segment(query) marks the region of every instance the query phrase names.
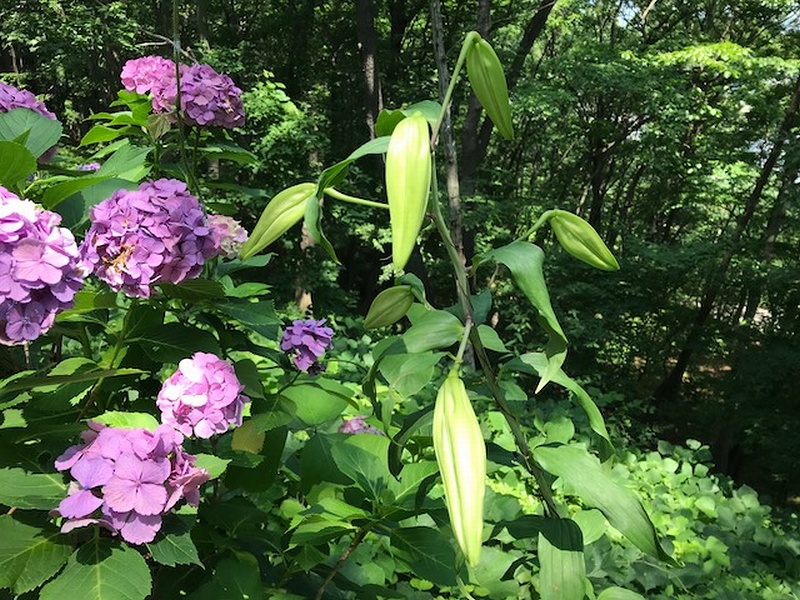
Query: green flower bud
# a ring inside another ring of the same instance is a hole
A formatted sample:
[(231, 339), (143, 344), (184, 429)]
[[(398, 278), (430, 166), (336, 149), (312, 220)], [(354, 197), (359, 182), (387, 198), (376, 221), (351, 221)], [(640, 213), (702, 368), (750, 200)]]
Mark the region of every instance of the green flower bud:
[(431, 180), (431, 162), (430, 135), (427, 121), (421, 113), (417, 112), (397, 124), (391, 135), (385, 165), (386, 187), (390, 216), (393, 264), (397, 270), (403, 269), (411, 255), (424, 220)]
[(594, 228), (586, 221), (574, 214), (563, 210), (553, 210), (549, 222), (562, 248), (576, 258), (598, 269), (609, 271), (619, 270), (619, 264), (613, 255)]
[(240, 251), (240, 258), (244, 260), (253, 256), (275, 241), (289, 229), (303, 218), (307, 201), (315, 192), (317, 185), (313, 183), (301, 183), (283, 190), (273, 197), (263, 211), (254, 229)]
[(370, 307), (365, 320), (365, 328), (372, 329), (392, 325), (405, 316), (414, 301), (414, 297), (411, 286), (407, 285), (399, 285), (394, 287), (383, 290), (373, 301)]
[(507, 140), (513, 139), (513, 130), (507, 84), (501, 63), (491, 45), (485, 40), (476, 34), (466, 56), (466, 62), (468, 78), (474, 93), (500, 133)]
[(479, 561), (483, 529), (483, 510), (486, 470), (486, 448), (481, 430), (464, 385), (458, 374), (458, 369), (454, 366), (438, 392), (433, 417), (433, 438), (434, 448), (444, 487), (446, 503), (454, 535), (469, 564), (474, 567)]

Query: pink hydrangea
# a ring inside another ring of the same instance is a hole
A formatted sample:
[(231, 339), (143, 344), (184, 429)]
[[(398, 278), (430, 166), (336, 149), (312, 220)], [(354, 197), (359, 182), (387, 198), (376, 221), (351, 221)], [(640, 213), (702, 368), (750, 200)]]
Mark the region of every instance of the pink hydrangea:
[(279, 347), (285, 351), (292, 359), (296, 367), (302, 371), (306, 371), (315, 374), (324, 368), (318, 361), (327, 349), (332, 347), (332, 341), (333, 329), (324, 326), (325, 319), (317, 321), (310, 319), (306, 320), (295, 320), (292, 325), (285, 330)]
[(199, 275), (205, 262), (219, 252), (217, 242), (209, 227), (201, 205), (189, 192), (185, 183), (172, 179), (162, 179), (144, 183), (135, 191), (119, 190), (108, 199), (94, 206), (90, 212), (91, 225), (80, 249), (84, 265), (115, 290), (121, 290), (128, 296), (150, 297), (152, 284), (164, 282), (176, 284)]
[(162, 517), (182, 500), (195, 507), (200, 503), (199, 488), (209, 477), (206, 471), (195, 466), (195, 458), (182, 449), (183, 435), (167, 425), (161, 425), (153, 432), (141, 428), (127, 429), (109, 427), (95, 422), (89, 422), (90, 429), (82, 434), (82, 443), (71, 447), (55, 460), (55, 468), (60, 471), (69, 471), (72, 478), (67, 496), (54, 511), (54, 515), (63, 517), (62, 532), (97, 523), (134, 545), (151, 542), (161, 528)]
[(62, 218), (55, 213), (39, 208), (31, 201), (21, 199), (0, 185), (0, 342), (7, 345), (20, 344), (37, 338), (52, 327), (57, 313), (71, 306), (75, 294), (83, 286), (83, 274), (80, 268), (78, 248), (71, 232), (58, 226)]
[(231, 364), (210, 353), (197, 352), (191, 358), (184, 359), (179, 363), (178, 368), (164, 383), (158, 395), (157, 404), (162, 414), (162, 423), (169, 425), (188, 436), (194, 435), (201, 438), (209, 438), (217, 433), (224, 433), (232, 426), (239, 426), (242, 422), (242, 411), (249, 398), (242, 393), (244, 387), (239, 381)]
[(136, 92), (140, 94), (145, 94), (161, 84), (166, 78), (174, 80), (176, 71), (175, 63), (171, 60), (158, 56), (147, 56), (135, 59), (128, 60), (123, 67), (121, 74), (121, 80), (126, 90)]
[(216, 236), (220, 250), (219, 255), (229, 259), (233, 259), (237, 257), (241, 248), (248, 238), (248, 232), (243, 228), (239, 222), (231, 217), (222, 215), (208, 215), (208, 223), (214, 235)]
[(357, 415), (345, 421), (338, 427), (338, 432), (349, 434), (359, 434), (364, 433), (385, 436), (385, 433), (379, 429), (366, 423), (366, 415)]

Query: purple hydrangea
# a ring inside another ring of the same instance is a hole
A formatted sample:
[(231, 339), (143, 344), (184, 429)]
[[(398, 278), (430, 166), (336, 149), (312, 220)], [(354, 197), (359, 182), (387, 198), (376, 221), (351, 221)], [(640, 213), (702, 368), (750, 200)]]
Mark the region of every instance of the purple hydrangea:
[(81, 257), (87, 269), (109, 284), (116, 291), (121, 290), (128, 296), (149, 297), (152, 284), (165, 282), (176, 284), (199, 275), (204, 262), (219, 253), (217, 242), (209, 227), (203, 210), (197, 199), (189, 193), (185, 183), (172, 179), (161, 179), (156, 181), (143, 183), (135, 191), (119, 190), (108, 199), (94, 206), (90, 212), (91, 225), (81, 246)]
[[(241, 96), (242, 92), (227, 75), (218, 73), (209, 65), (195, 64), (190, 66), (180, 64), (181, 109), (186, 123), (191, 125), (224, 127), (230, 129), (244, 124), (245, 116)], [(157, 113), (174, 113), (177, 94), (177, 82), (173, 72), (173, 77), (165, 76), (153, 84), (151, 91), (153, 111)]]
[(37, 99), (30, 91), (17, 89), (13, 86), (0, 82), (0, 112), (8, 112), (16, 108), (27, 108), (51, 119), (56, 120), (55, 114), (48, 110), (45, 104)]
[(8, 345), (20, 344), (37, 338), (51, 328), (58, 312), (70, 307), (76, 292), (83, 286), (83, 273), (80, 267), (78, 248), (71, 231), (57, 226), (62, 218), (55, 213), (39, 208), (32, 201), (22, 199), (0, 186), (0, 343)]
[(75, 170), (80, 171), (87, 172), (96, 171), (101, 168), (101, 164), (97, 162), (91, 162), (89, 163), (83, 164), (76, 167), (75, 166)]
[(285, 330), (279, 347), (290, 355), (296, 367), (302, 371), (307, 371), (313, 374), (323, 368), (318, 361), (327, 348), (332, 348), (333, 329), (324, 326), (325, 319), (317, 321), (311, 319), (307, 320), (295, 320), (291, 326)]
[[(30, 91), (17, 89), (13, 86), (0, 82), (0, 113), (8, 112), (17, 108), (27, 108), (52, 120), (56, 120), (56, 115), (47, 109), (45, 104), (37, 99)], [(56, 154), (56, 146), (54, 145), (49, 149), (39, 158), (39, 162), (47, 162)]]
[(239, 381), (231, 364), (210, 353), (197, 352), (189, 359), (184, 359), (179, 363), (178, 368), (164, 383), (158, 395), (157, 404), (162, 414), (162, 423), (169, 425), (188, 436), (194, 435), (201, 438), (209, 438), (216, 433), (225, 433), (231, 425), (238, 426), (242, 424), (242, 411), (249, 398), (241, 393), (244, 387)]
[(219, 247), (219, 255), (229, 259), (233, 259), (237, 257), (241, 248), (248, 238), (248, 233), (241, 225), (238, 221), (228, 216), (220, 215), (208, 215), (208, 224), (217, 239)]
[(357, 415), (345, 421), (339, 426), (338, 430), (340, 433), (353, 434), (359, 434), (364, 433), (385, 436), (385, 433), (379, 429), (365, 422), (366, 417), (365, 415)]
[(165, 80), (174, 79), (176, 70), (174, 61), (158, 56), (146, 56), (140, 58), (129, 60), (124, 64), (121, 74), (121, 80), (126, 90), (144, 94), (159, 86)]
[(133, 544), (150, 543), (161, 528), (162, 517), (182, 500), (195, 507), (200, 501), (199, 487), (209, 479), (208, 472), (195, 466), (195, 458), (182, 449), (183, 436), (170, 426), (161, 425), (153, 432), (141, 428), (129, 429), (115, 428), (89, 421), (90, 429), (82, 434), (82, 443), (71, 447), (55, 460), (55, 467), (60, 471), (69, 471), (72, 478), (67, 496), (53, 513), (64, 518), (61, 530), (65, 533), (79, 527), (95, 524), (102, 526)]

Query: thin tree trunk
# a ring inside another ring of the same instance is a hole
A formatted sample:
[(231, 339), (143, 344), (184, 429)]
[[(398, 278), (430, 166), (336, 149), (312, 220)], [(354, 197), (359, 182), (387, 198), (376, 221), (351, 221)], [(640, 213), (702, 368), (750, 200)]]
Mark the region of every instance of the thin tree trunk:
[(356, 0), (356, 29), (359, 51), (364, 78), (364, 100), (366, 123), (371, 140), (375, 138), (375, 122), (382, 107), (381, 92), (377, 59), (377, 36), (375, 28), (375, 9), (373, 0)]
[(679, 394), (683, 377), (693, 354), (699, 345), (706, 322), (711, 314), (734, 255), (740, 250), (739, 244), (759, 204), (766, 186), (782, 151), (785, 141), (797, 114), (800, 103), (800, 77), (796, 82), (791, 100), (777, 134), (772, 148), (745, 205), (745, 209), (738, 219), (733, 233), (719, 263), (710, 276), (705, 286), (699, 308), (676, 362), (671, 371), (659, 385), (654, 393), (654, 397), (657, 403), (664, 403), (675, 400)]
[[(467, 197), (475, 192), (475, 180), (478, 169), (486, 153), (493, 125), (490, 119), (486, 118), (481, 122), (482, 109), (476, 98), (472, 94), (462, 132), (461, 151), (461, 177), (462, 191)], [(514, 58), (506, 73), (509, 91), (513, 89), (521, 76), (525, 60), (534, 44), (544, 29), (551, 11), (557, 0), (541, 0), (540, 4), (527, 24)], [(490, 26), (489, 13), (490, 1), (480, 0), (476, 29), (483, 37), (487, 36)]]

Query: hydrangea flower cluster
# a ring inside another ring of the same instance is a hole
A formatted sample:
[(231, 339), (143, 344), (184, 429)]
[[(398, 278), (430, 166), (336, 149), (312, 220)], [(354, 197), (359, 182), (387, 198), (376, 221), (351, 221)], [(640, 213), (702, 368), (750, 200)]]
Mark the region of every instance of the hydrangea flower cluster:
[(320, 357), (324, 354), (325, 350), (332, 347), (333, 329), (324, 326), (325, 319), (317, 321), (311, 319), (307, 320), (295, 320), (291, 326), (287, 328), (282, 337), (280, 348), (290, 355), (296, 367), (302, 371), (306, 371), (313, 374), (323, 370), (323, 366), (318, 362)]
[(344, 422), (338, 427), (338, 432), (349, 434), (361, 434), (361, 433), (385, 436), (385, 433), (379, 429), (365, 422), (366, 417), (365, 415), (357, 415)]
[(210, 353), (197, 352), (191, 358), (184, 359), (179, 363), (178, 368), (164, 383), (158, 395), (157, 404), (162, 413), (162, 422), (189, 436), (194, 435), (201, 438), (209, 438), (216, 433), (225, 433), (231, 425), (238, 426), (242, 424), (242, 409), (250, 399), (242, 393), (244, 387), (239, 381), (231, 364)]
[(175, 179), (161, 179), (156, 181), (143, 183), (135, 191), (119, 190), (106, 200), (94, 206), (90, 212), (91, 226), (80, 249), (84, 265), (116, 291), (121, 290), (128, 296), (150, 297), (152, 284), (163, 282), (176, 284), (199, 275), (205, 261), (217, 255), (218, 246), (198, 200), (188, 192), (186, 184)]
[[(194, 64), (190, 66), (180, 64), (181, 109), (186, 123), (192, 125), (232, 128), (243, 125), (245, 118), (241, 96), (242, 90), (236, 86), (228, 75), (218, 73), (207, 64)], [(129, 61), (125, 64), (121, 76), (122, 83), (127, 90), (141, 93), (151, 92), (153, 112), (158, 113), (174, 113), (177, 95), (177, 83), (175, 62), (156, 56), (148, 56)]]
[(233, 259), (237, 257), (241, 248), (248, 238), (248, 232), (241, 225), (238, 221), (228, 216), (220, 215), (208, 215), (208, 224), (217, 239), (220, 255), (228, 259)]
[(154, 86), (160, 85), (162, 81), (175, 77), (175, 62), (160, 56), (154, 55), (129, 60), (124, 64), (121, 74), (121, 81), (127, 91), (134, 91), (139, 94), (145, 94), (152, 90)]
[(86, 172), (96, 171), (101, 168), (101, 164), (97, 162), (91, 162), (89, 163), (83, 164), (76, 167), (75, 166), (75, 170), (79, 171)]
[(67, 496), (53, 513), (65, 518), (61, 530), (66, 533), (76, 528), (95, 524), (103, 526), (132, 544), (142, 544), (152, 541), (161, 527), (162, 517), (182, 500), (195, 507), (200, 503), (199, 487), (210, 478), (206, 471), (195, 466), (195, 457), (182, 449), (183, 436), (168, 425), (161, 425), (153, 432), (141, 428), (129, 429), (115, 428), (89, 421), (90, 429), (82, 434), (82, 443), (71, 447), (55, 460), (55, 467), (60, 471), (69, 471), (72, 478)]
[(48, 110), (45, 104), (37, 99), (30, 91), (17, 89), (13, 86), (0, 82), (0, 112), (8, 112), (16, 108), (27, 108), (42, 115), (54, 120), (56, 119), (55, 114)]
[(75, 294), (83, 286), (83, 274), (80, 268), (78, 248), (71, 232), (58, 226), (62, 218), (55, 213), (39, 208), (31, 201), (22, 199), (0, 186), (0, 342), (7, 345), (20, 344), (37, 338), (52, 327), (57, 313), (71, 306)]

